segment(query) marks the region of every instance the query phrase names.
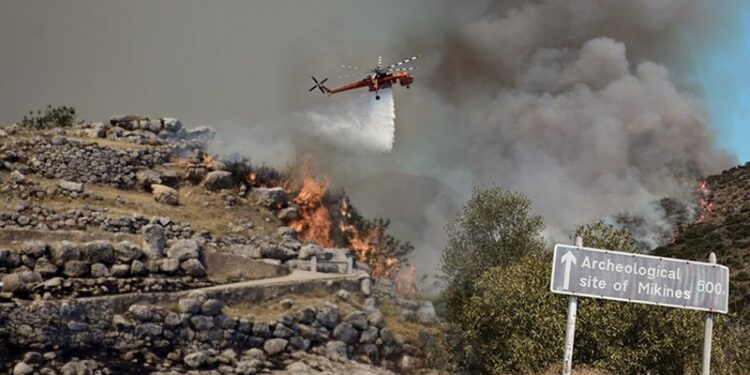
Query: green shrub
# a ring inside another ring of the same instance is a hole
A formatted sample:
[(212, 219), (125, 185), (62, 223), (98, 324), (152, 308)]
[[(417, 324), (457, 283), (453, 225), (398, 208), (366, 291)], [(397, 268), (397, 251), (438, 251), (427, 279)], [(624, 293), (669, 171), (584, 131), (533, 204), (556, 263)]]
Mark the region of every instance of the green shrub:
[(39, 109), (35, 115), (34, 111), (30, 111), (28, 116), (24, 116), (21, 125), (25, 127), (36, 129), (46, 129), (58, 127), (70, 127), (75, 123), (76, 115), (76, 109), (73, 107), (62, 106), (53, 108), (51, 105), (48, 105), (46, 110), (42, 113)]

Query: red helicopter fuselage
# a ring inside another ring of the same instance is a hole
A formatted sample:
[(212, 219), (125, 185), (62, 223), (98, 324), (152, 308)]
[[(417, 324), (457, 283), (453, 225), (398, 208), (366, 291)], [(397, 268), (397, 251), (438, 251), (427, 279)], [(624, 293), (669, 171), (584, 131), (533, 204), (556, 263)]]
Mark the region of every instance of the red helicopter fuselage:
[(370, 77), (335, 88), (330, 88), (323, 86), (325, 92), (329, 95), (364, 87), (368, 87), (369, 92), (377, 92), (382, 89), (390, 88), (394, 83), (398, 83), (402, 86), (408, 86), (414, 81), (414, 77), (407, 72), (400, 71), (373, 77)]

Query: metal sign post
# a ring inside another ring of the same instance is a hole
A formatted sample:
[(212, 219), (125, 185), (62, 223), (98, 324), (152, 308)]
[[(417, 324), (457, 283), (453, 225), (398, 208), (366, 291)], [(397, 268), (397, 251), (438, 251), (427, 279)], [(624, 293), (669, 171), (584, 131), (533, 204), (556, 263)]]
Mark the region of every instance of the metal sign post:
[[(705, 318), (704, 336), (703, 351), (702, 370), (701, 375), (709, 375), (710, 373), (711, 352), (712, 344), (713, 313), (707, 312)], [(711, 252), (709, 258), (709, 263), (716, 264), (716, 257), (715, 253)]]
[[(575, 329), (575, 325), (577, 313), (577, 296), (571, 295), (569, 299), (567, 317), (566, 331), (564, 352), (563, 365), (563, 375), (570, 375), (572, 370), (572, 360), (574, 344)], [(568, 277), (565, 281), (567, 285), (569, 282), (569, 271), (571, 262), (575, 263), (575, 258), (571, 259), (563, 256), (563, 260), (566, 264), (568, 271), (566, 274)], [(583, 247), (583, 237), (577, 236), (575, 242), (577, 247)]]

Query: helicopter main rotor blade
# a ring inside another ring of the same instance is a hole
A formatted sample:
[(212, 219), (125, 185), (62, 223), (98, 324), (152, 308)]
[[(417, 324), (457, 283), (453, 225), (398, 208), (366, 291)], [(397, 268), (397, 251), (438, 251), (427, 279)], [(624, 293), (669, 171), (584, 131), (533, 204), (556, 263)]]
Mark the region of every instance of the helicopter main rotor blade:
[(415, 67), (401, 67), (403, 68), (398, 68), (390, 70), (391, 72), (404, 71), (412, 71), (418, 69)]
[(420, 55), (415, 55), (415, 56), (408, 58), (399, 62), (393, 64), (388, 67), (388, 69), (392, 69), (400, 66), (406, 64), (410, 63), (422, 56)]

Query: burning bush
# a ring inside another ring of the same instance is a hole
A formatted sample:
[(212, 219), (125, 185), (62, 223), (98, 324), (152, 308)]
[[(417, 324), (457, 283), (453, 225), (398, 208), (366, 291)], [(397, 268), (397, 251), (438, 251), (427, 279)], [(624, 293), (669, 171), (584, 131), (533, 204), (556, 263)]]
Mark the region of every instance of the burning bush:
[(382, 219), (365, 219), (351, 204), (345, 193), (333, 194), (328, 188), (329, 183), (327, 179), (317, 179), (311, 175), (310, 165), (308, 162), (299, 180), (287, 183), (285, 187), (287, 191), (293, 197), (293, 203), (297, 205), (300, 213), (299, 218), (289, 222), (290, 226), (296, 230), (302, 240), (314, 241), (325, 247), (337, 246), (350, 248), (359, 261), (366, 263), (372, 269), (372, 277), (394, 279), (406, 260), (405, 256), (414, 248), (411, 244), (401, 242), (386, 233), (391, 221)]
[(351, 248), (360, 261), (367, 263), (371, 267), (373, 277), (380, 278), (395, 279), (402, 265), (406, 263), (406, 255), (415, 248), (408, 242), (402, 243), (391, 235), (385, 233), (390, 224), (390, 220), (377, 218), (372, 220), (366, 219), (352, 206), (346, 196), (340, 202), (341, 214), (343, 219), (339, 227), (341, 232), (339, 245)]
[(237, 159), (233, 159), (222, 161), (225, 166), (225, 170), (231, 173), (234, 180), (237, 185), (244, 185), (247, 187), (272, 187), (281, 185), (288, 180), (288, 175), (272, 167), (267, 166), (264, 164), (258, 167), (254, 167), (249, 158), (244, 157)]

